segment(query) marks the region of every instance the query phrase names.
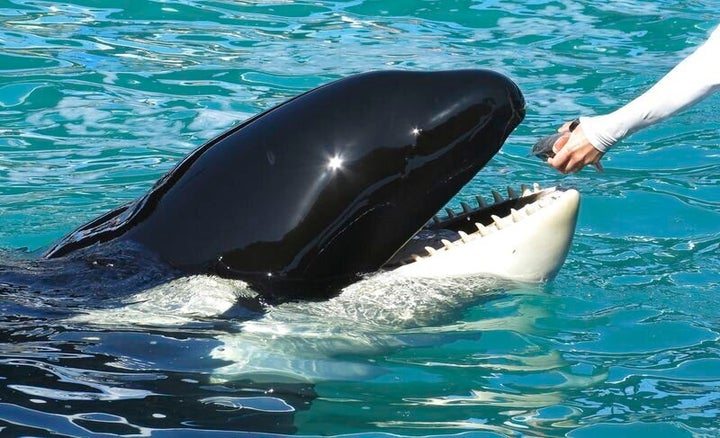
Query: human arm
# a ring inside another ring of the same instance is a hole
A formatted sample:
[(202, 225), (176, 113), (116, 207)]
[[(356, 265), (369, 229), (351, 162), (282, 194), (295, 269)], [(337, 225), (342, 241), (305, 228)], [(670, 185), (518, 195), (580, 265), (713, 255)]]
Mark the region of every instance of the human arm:
[(567, 129), (568, 124), (563, 125), (558, 131), (565, 134), (555, 144), (556, 155), (548, 160), (549, 164), (563, 173), (575, 173), (588, 164), (597, 164), (600, 171), (599, 159), (618, 141), (637, 131), (667, 118), (695, 104), (720, 88), (720, 28), (716, 28), (707, 41), (681, 62), (664, 77), (646, 92), (626, 105), (609, 114), (592, 117), (581, 117), (579, 126), (571, 132)]

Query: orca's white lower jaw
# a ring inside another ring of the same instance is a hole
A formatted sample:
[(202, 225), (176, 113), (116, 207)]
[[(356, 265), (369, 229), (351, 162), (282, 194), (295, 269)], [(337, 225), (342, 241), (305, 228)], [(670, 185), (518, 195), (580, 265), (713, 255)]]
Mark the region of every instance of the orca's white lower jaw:
[[(479, 207), (474, 209), (463, 203), (463, 213), (448, 212), (448, 217), (441, 219), (436, 218), (407, 245), (402, 260), (396, 260), (400, 265), (394, 272), (400, 275), (419, 278), (485, 276), (523, 282), (536, 283), (551, 280), (560, 269), (568, 253), (575, 230), (580, 198), (578, 190), (553, 187), (542, 190), (536, 183), (532, 189), (523, 186), (521, 195), (517, 195), (514, 190), (508, 189), (509, 198), (505, 199), (497, 192), (493, 192), (495, 203), (488, 206), (478, 197)], [(430, 234), (441, 237), (429, 238)]]

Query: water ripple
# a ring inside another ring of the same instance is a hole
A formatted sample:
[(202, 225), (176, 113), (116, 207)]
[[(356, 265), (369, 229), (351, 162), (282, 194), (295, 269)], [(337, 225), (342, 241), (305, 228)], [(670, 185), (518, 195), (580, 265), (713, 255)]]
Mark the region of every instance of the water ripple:
[[(715, 1), (520, 2), (507, 0), (403, 1), (272, 1), (254, 2), (189, 0), (121, 2), (0, 0), (0, 248), (24, 249), (2, 256), (24, 257), (87, 220), (142, 194), (183, 156), (219, 132), (298, 93), (349, 74), (380, 69), (490, 68), (509, 75), (520, 85), (527, 99), (527, 117), (497, 156), (451, 205), (497, 188), (535, 182), (576, 186), (584, 196), (578, 230), (568, 261), (554, 284), (468, 298), (469, 285), (451, 285), (454, 295), (432, 290), (426, 303), (418, 303), (417, 290), (396, 286), (395, 303), (373, 313), (350, 300), (323, 307), (288, 307), (255, 321), (231, 312), (237, 289), (208, 281), (179, 283), (159, 298), (151, 292), (96, 314), (85, 296), (53, 301), (11, 288), (2, 292), (0, 323), (0, 429), (11, 435), (64, 434), (70, 436), (236, 436), (242, 431), (313, 434), (478, 434), (489, 436), (717, 435), (720, 376), (720, 276), (718, 95), (667, 122), (626, 139), (605, 157), (606, 174), (583, 173), (563, 178), (526, 154), (535, 140), (574, 116), (610, 111), (649, 86), (706, 36), (717, 16)], [(406, 318), (398, 309), (410, 302), (427, 307), (421, 319)], [(376, 293), (374, 303), (388, 302), (388, 293)], [(438, 312), (438, 302), (452, 310)]]

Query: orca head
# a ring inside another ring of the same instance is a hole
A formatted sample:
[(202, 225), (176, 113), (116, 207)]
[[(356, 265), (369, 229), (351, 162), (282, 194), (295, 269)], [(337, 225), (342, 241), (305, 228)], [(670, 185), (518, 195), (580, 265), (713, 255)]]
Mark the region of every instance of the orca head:
[(76, 230), (47, 253), (47, 257), (62, 256), (96, 243), (111, 245), (114, 241), (127, 240), (140, 244), (172, 266), (189, 273), (207, 272), (245, 280), (270, 300), (327, 298), (363, 274), (378, 270), (492, 158), (524, 116), (524, 98), (516, 85), (504, 76), (486, 69), (432, 72), (383, 71), (357, 75), (316, 88), (252, 118), (200, 147), (157, 183), (145, 196)]

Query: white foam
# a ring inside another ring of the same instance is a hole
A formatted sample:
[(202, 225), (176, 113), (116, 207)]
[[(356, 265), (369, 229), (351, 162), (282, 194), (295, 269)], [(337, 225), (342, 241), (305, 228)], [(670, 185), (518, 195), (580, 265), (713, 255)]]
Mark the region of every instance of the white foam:
[(165, 326), (177, 326), (189, 323), (197, 319), (221, 315), (234, 305), (240, 293), (249, 292), (244, 282), (208, 276), (192, 276), (178, 279), (134, 295), (124, 301), (124, 305), (116, 308), (91, 310), (71, 317), (70, 322), (78, 322), (113, 326), (138, 325)]

